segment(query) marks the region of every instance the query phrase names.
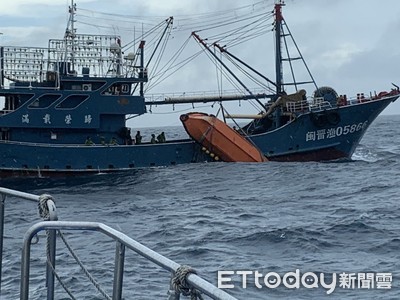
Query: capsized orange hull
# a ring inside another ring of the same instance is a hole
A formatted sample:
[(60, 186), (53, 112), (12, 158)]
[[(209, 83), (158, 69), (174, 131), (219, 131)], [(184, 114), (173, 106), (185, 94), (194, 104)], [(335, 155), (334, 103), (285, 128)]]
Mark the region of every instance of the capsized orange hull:
[(250, 142), (236, 131), (214, 116), (203, 113), (189, 113), (181, 115), (180, 119), (184, 125), (185, 129), (190, 136), (208, 150), (223, 161), (230, 162), (263, 162), (267, 161), (266, 157)]

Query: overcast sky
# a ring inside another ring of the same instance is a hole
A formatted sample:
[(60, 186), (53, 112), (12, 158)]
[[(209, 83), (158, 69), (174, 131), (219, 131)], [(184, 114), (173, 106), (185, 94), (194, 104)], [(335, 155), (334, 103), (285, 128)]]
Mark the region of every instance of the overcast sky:
[[(319, 86), (331, 86), (340, 94), (354, 95), (358, 92), (368, 93), (375, 91), (390, 90), (392, 82), (400, 85), (400, 51), (398, 38), (400, 30), (400, 1), (396, 0), (377, 1), (371, 0), (287, 0), (283, 12), (286, 21)], [(68, 17), (67, 8), (71, 1), (63, 0), (12, 0), (14, 1), (0, 1), (0, 43), (4, 45), (17, 45), (45, 47), (49, 38), (62, 38)], [(179, 16), (195, 15), (250, 5), (261, 1), (241, 0), (145, 0), (79, 0), (75, 2), (79, 8), (118, 14), (159, 17), (160, 21), (169, 16), (175, 16), (175, 22), (179, 22)], [(210, 86), (215, 89), (215, 81), (208, 73), (200, 74), (203, 69), (216, 70), (211, 63), (207, 65), (202, 61), (181, 76), (176, 76), (164, 87), (179, 92), (195, 90)], [(251, 41), (236, 52), (253, 66), (259, 65), (267, 76), (274, 80), (274, 67), (269, 64), (274, 54), (273, 49), (265, 49), (259, 44), (251, 45)], [(172, 116), (154, 114), (131, 121), (130, 125), (138, 127), (160, 125), (159, 120), (167, 121), (167, 125), (179, 125), (179, 107)], [(400, 100), (385, 109), (384, 114), (400, 114)], [(264, 1), (272, 7), (273, 1)], [(193, 47), (199, 47), (195, 42)], [(163, 92), (157, 90), (151, 92)]]

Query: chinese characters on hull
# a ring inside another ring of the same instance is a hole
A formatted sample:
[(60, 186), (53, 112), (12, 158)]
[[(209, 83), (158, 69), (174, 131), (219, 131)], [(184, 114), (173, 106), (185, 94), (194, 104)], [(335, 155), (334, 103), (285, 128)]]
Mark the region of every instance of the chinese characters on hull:
[[(44, 125), (45, 124), (52, 124), (51, 122), (52, 118), (50, 114), (47, 113), (42, 117)], [(29, 114), (23, 114), (21, 117), (21, 122), (24, 124), (30, 124), (30, 118)], [(66, 114), (68, 115), (65, 115), (64, 121), (66, 125), (71, 125), (73, 120), (72, 115), (70, 114)], [(92, 120), (92, 116), (90, 114), (83, 116), (83, 124), (91, 124)]]
[(331, 139), (337, 137), (343, 136), (365, 130), (367, 126), (368, 122), (369, 121), (365, 121), (364, 123), (361, 122), (357, 124), (353, 124), (349, 125), (341, 126), (325, 129), (321, 129), (314, 131), (308, 131), (305, 136), (305, 140), (306, 142), (313, 141), (318, 141), (327, 139)]

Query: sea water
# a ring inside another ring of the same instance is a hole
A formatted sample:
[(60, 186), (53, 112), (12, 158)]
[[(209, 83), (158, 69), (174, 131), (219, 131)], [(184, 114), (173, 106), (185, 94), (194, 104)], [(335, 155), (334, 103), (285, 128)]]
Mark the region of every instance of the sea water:
[[(400, 241), (400, 140), (400, 116), (380, 116), (368, 130), (356, 151), (351, 162), (315, 163), (284, 163), (274, 162), (262, 164), (232, 163), (191, 164), (131, 171), (125, 173), (98, 175), (75, 178), (57, 178), (3, 179), (1, 186), (35, 194), (50, 193), (55, 199), (60, 220), (102, 222), (125, 233), (150, 248), (179, 263), (192, 266), (200, 275), (215, 285), (234, 286), (225, 290), (239, 299), (399, 299)], [(36, 204), (7, 197), (2, 292), (1, 299), (18, 299), (21, 249), (23, 235), (30, 226), (39, 220)], [(111, 295), (115, 244), (96, 232), (66, 232), (64, 236), (85, 265), (107, 292)], [(127, 250), (123, 293), (124, 299), (166, 299), (169, 285), (169, 274)], [(58, 245), (57, 268), (61, 277), (77, 299), (103, 299), (59, 241)], [(33, 245), (30, 291), (32, 299), (45, 299), (45, 236), (41, 233), (38, 244)], [(335, 275), (337, 281), (333, 292), (321, 284), (321, 275), (329, 285)], [(69, 299), (57, 283), (56, 299)], [(168, 138), (178, 134), (179, 128), (164, 129)]]

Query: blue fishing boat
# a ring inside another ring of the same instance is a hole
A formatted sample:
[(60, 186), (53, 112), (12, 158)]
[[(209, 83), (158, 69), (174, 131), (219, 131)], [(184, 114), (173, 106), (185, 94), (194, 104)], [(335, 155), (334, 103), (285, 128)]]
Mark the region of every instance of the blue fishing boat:
[[(70, 19), (63, 39), (50, 39), (47, 48), (6, 46), (0, 47), (0, 100), (5, 104), (0, 113), (0, 172), (1, 176), (60, 175), (123, 171), (139, 168), (214, 161), (213, 144), (208, 144), (206, 150), (200, 139), (190, 138), (155, 142), (140, 142), (140, 136), (136, 141), (127, 125), (127, 119), (132, 116), (139, 117), (147, 112), (149, 107), (155, 105), (177, 105), (187, 103), (219, 103), (224, 121), (231, 120), (236, 123), (236, 131), (249, 141), (266, 157), (265, 161), (327, 161), (341, 159), (350, 159), (365, 132), (375, 119), (388, 105), (399, 97), (400, 92), (397, 86), (388, 91), (365, 94), (361, 93), (352, 98), (343, 93), (339, 94), (331, 87), (318, 87), (310, 73), (310, 81), (296, 82), (294, 75), (292, 83), (285, 81), (283, 74), (284, 64), (291, 64), (296, 60), (302, 61), (309, 71), (301, 54), (295, 57), (284, 54), (285, 46), (291, 34), (282, 14), (283, 2), (277, 2), (273, 10), (275, 35), (275, 80), (268, 79), (228, 51), (226, 47), (201, 38), (195, 31), (191, 35), (219, 65), (227, 71), (248, 93), (244, 95), (218, 95), (214, 97), (195, 97), (167, 98), (160, 100), (147, 100), (144, 88), (151, 75), (145, 57), (146, 42), (142, 40), (137, 47), (136, 52), (125, 54), (120, 35), (79, 34), (74, 26), (76, 5), (72, 2), (69, 10)], [(269, 92), (253, 93), (215, 53), (215, 49), (253, 71), (274, 87)], [(257, 114), (229, 114), (221, 105), (227, 101), (241, 101), (254, 100), (260, 105)], [(314, 92), (311, 97), (307, 96), (302, 84), (312, 84)], [(236, 120), (249, 119), (245, 125), (240, 125)], [(171, 17), (167, 22), (168, 27), (173, 22)], [(211, 125), (206, 131), (214, 130)]]

